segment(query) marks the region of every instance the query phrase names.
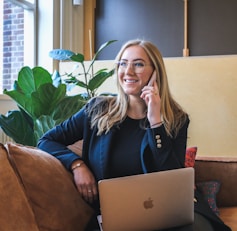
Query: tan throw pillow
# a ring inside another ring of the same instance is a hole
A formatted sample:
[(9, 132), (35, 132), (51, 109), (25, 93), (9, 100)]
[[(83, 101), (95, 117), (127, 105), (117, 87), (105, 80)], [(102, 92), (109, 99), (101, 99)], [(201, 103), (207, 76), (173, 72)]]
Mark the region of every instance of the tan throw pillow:
[(9, 143), (5, 146), (8, 150), (9, 159), (14, 170), (25, 191), (25, 194), (33, 211), (39, 230), (64, 231), (83, 231), (92, 215), (93, 211), (91, 208), (80, 196), (74, 185), (72, 176), (62, 165), (56, 158), (36, 148), (23, 146), (18, 144)]

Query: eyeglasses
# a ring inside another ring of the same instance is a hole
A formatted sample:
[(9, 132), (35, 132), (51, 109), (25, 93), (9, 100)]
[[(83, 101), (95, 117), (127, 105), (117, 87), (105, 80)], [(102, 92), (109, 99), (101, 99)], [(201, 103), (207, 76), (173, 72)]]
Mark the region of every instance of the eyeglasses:
[(122, 60), (117, 63), (118, 65), (118, 69), (119, 67), (120, 72), (125, 72), (129, 65), (131, 65), (133, 71), (137, 74), (143, 73), (145, 66), (153, 66), (150, 64), (146, 64), (144, 61), (140, 60), (135, 61), (131, 62), (125, 61)]

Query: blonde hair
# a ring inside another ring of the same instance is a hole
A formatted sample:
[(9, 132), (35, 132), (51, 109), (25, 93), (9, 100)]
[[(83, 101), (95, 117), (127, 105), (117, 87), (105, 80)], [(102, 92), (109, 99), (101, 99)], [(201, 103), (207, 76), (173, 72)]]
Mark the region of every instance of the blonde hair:
[[(124, 51), (129, 47), (134, 46), (139, 46), (143, 48), (147, 54), (156, 71), (157, 75), (156, 79), (160, 95), (161, 101), (161, 113), (163, 117), (164, 124), (166, 131), (169, 136), (176, 136), (179, 130), (186, 120), (187, 119), (187, 115), (183, 110), (179, 104), (175, 101), (170, 92), (166, 71), (164, 63), (162, 56), (160, 52), (155, 45), (148, 41), (140, 40), (130, 40), (124, 44), (119, 52), (116, 57), (116, 61), (120, 60), (122, 56)], [(97, 126), (98, 130), (98, 135), (109, 132), (109, 131), (114, 125), (119, 123), (125, 119), (127, 115), (127, 110), (129, 101), (128, 97), (124, 92), (120, 85), (117, 77), (117, 81), (118, 95), (115, 97), (98, 97), (96, 101), (93, 105), (88, 111), (91, 118), (91, 127)], [(118, 66), (116, 66), (116, 75), (118, 70)]]

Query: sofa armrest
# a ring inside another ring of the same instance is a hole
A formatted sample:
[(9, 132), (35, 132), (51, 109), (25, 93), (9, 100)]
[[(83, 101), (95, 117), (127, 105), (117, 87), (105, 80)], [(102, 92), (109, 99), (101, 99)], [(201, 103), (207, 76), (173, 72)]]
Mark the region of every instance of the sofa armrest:
[(197, 156), (195, 163), (195, 181), (198, 182), (217, 180), (221, 183), (220, 191), (217, 195), (217, 206), (222, 207), (237, 206), (237, 186), (236, 182), (237, 170), (237, 158), (214, 157), (203, 157)]

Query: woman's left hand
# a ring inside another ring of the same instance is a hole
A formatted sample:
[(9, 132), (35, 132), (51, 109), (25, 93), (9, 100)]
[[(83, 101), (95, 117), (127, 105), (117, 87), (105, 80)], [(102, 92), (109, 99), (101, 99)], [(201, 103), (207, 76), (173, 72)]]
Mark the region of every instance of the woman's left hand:
[(142, 92), (140, 97), (144, 100), (147, 106), (147, 117), (151, 125), (154, 124), (155, 124), (161, 121), (161, 111), (160, 113), (161, 105), (161, 101), (159, 92), (158, 87), (156, 82), (154, 82), (152, 86), (149, 86), (147, 85), (143, 87)]

